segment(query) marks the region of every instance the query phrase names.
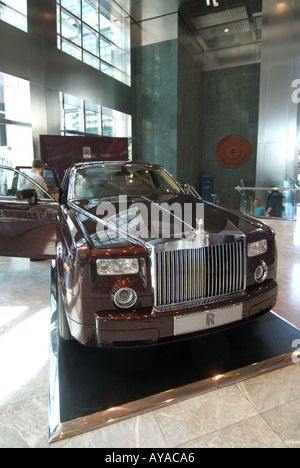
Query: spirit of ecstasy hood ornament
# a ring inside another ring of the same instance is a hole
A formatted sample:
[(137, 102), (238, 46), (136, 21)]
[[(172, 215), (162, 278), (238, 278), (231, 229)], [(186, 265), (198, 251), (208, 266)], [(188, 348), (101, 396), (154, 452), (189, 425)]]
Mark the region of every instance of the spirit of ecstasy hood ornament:
[(205, 232), (204, 227), (203, 219), (201, 218), (196, 218), (196, 220), (197, 228), (193, 231), (191, 235), (188, 239), (198, 241), (196, 242), (198, 247), (204, 247), (209, 245), (209, 237), (207, 233)]

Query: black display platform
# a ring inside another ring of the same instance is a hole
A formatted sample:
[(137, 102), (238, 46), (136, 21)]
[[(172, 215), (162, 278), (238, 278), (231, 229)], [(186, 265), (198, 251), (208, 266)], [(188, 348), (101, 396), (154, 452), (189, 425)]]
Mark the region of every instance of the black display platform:
[(56, 321), (55, 298), (52, 297), (51, 357), (50, 388), (50, 442), (88, 431), (137, 414), (245, 379), (292, 363), (293, 341), (300, 338), (300, 331), (271, 312), (244, 325), (187, 341), (150, 348), (105, 350), (84, 347), (75, 341), (67, 342), (57, 338)]

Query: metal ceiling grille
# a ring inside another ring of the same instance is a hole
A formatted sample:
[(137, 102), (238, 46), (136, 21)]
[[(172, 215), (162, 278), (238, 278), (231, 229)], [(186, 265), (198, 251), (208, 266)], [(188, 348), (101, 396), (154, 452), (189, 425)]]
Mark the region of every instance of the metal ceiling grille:
[(197, 41), (199, 48), (199, 52), (204, 52), (212, 50), (218, 50), (248, 44), (256, 43), (261, 41), (262, 21), (262, 0), (219, 0), (219, 7), (207, 6), (206, 0), (182, 0), (180, 8), (180, 13), (186, 24)]
[[(248, 18), (247, 11), (245, 7), (237, 7), (226, 10), (214, 11), (205, 15), (193, 17), (192, 21), (195, 27), (198, 29), (215, 26), (233, 22), (233, 21), (237, 21)], [(218, 10), (215, 7), (214, 10)]]

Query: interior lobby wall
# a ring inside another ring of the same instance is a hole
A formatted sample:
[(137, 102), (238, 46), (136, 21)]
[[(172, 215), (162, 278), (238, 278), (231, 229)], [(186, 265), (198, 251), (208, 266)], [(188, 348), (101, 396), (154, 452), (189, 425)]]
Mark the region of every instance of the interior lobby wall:
[(189, 53), (178, 32), (184, 27), (176, 13), (162, 18), (146, 21), (133, 26), (134, 45), (132, 56), (133, 83), (136, 102), (136, 112), (134, 120), (134, 159), (153, 162), (164, 165), (180, 182), (187, 182), (199, 189), (201, 177), (201, 140), (202, 74), (200, 66)]
[(178, 137), (177, 160), (177, 172), (178, 180), (182, 183), (188, 183), (193, 186), (199, 191), (201, 186), (202, 166), (201, 162), (202, 158), (202, 140), (203, 136), (202, 129), (203, 124), (202, 119), (203, 95), (202, 91), (203, 83), (203, 74), (199, 65), (189, 53), (181, 42), (179, 36), (178, 59)]
[(173, 176), (177, 178), (177, 128), (178, 100), (177, 96), (178, 82), (178, 13), (166, 14), (153, 18), (149, 12), (150, 17), (132, 25), (131, 29), (132, 53), (132, 84), (135, 101), (133, 119), (133, 159), (145, 161), (163, 165)]
[[(213, 175), (215, 179), (215, 192), (220, 196), (223, 206), (239, 209), (239, 195), (234, 189), (242, 179), (255, 181), (259, 98), (260, 64), (245, 65), (208, 71), (202, 71), (201, 63), (190, 54), (180, 33), (184, 27), (179, 16), (178, 21), (179, 31), (178, 35), (175, 24), (169, 30), (175, 36), (168, 40), (163, 31), (163, 21), (151, 20), (134, 25), (134, 47), (132, 53), (133, 82), (136, 112), (134, 116), (134, 159), (153, 162), (164, 165), (180, 182), (186, 182), (194, 186), (200, 192), (202, 176)], [(227, 169), (220, 165), (216, 159), (216, 147), (221, 139), (232, 134), (244, 135), (252, 145), (251, 159), (242, 167), (235, 169)]]
[(299, 145), (298, 99), (293, 100), (293, 85), (296, 79), (296, 88), (299, 84), (300, 72), (300, 56), (299, 52), (300, 44), (300, 1), (263, 0), (263, 20), (261, 86), (261, 95), (258, 139), (257, 181), (281, 181), (290, 177), (297, 178)]
[(177, 176), (176, 164), (177, 152), (177, 91), (178, 69), (178, 43), (177, 39), (173, 39), (137, 47), (132, 50), (132, 59), (133, 83), (136, 103), (133, 121), (134, 135), (134, 159), (163, 165), (173, 176)]
[[(202, 150), (201, 171), (202, 175), (214, 176), (214, 191), (221, 200), (221, 205), (235, 209), (239, 209), (239, 196), (234, 187), (240, 185), (241, 179), (254, 181), (256, 172), (256, 158), (259, 100), (260, 74), (260, 64), (252, 64), (250, 65), (242, 66), (204, 72), (203, 77), (203, 108), (202, 131)], [(250, 160), (241, 167), (233, 169), (223, 167), (216, 159), (216, 147), (223, 138), (234, 134), (242, 135), (250, 141), (252, 148), (252, 154)]]

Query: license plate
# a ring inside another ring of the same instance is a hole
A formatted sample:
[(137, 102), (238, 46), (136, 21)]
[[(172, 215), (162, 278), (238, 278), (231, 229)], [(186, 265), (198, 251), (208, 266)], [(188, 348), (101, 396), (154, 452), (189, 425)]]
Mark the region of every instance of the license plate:
[(174, 335), (180, 335), (209, 329), (217, 327), (241, 320), (242, 318), (243, 307), (241, 303), (233, 306), (216, 309), (209, 311), (202, 312), (174, 317)]

